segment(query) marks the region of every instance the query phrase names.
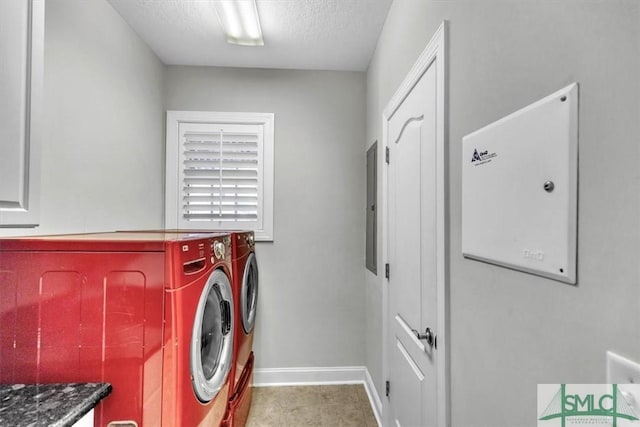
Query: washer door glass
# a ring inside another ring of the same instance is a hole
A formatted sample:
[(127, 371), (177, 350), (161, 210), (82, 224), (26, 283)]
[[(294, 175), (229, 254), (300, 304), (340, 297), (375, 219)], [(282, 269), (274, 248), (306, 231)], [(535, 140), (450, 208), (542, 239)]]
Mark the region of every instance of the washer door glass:
[(257, 261), (254, 253), (251, 253), (248, 257), (243, 276), (241, 292), (241, 309), (243, 329), (247, 334), (251, 332), (254, 326), (256, 313), (258, 294), (258, 270)]
[(231, 365), (233, 337), (233, 304), (230, 281), (225, 273), (218, 268), (209, 278), (199, 301), (193, 327), (190, 355), (191, 365), (191, 374), (194, 390), (199, 400), (203, 402), (208, 402), (218, 393), (227, 378)]

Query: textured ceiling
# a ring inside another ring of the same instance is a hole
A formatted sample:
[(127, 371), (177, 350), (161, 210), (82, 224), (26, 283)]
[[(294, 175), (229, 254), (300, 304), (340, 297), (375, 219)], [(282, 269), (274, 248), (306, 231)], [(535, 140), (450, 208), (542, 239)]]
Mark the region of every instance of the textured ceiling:
[(212, 0), (108, 0), (129, 24), (153, 50), (165, 64), (331, 70), (366, 70), (392, 0), (256, 0), (266, 46), (258, 47), (237, 46), (228, 44), (216, 15)]

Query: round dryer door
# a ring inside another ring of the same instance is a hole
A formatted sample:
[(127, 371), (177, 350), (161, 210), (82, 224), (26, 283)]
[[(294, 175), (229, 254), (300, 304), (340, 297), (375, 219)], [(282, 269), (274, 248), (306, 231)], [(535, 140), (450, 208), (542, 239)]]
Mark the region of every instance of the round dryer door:
[(243, 329), (247, 334), (251, 332), (254, 326), (256, 313), (258, 293), (258, 270), (257, 261), (254, 253), (250, 253), (244, 271), (241, 292), (241, 309)]
[(199, 400), (206, 403), (215, 397), (223, 385), (229, 372), (231, 366), (233, 339), (233, 303), (231, 285), (227, 275), (218, 268), (209, 278), (199, 301), (196, 313), (192, 335), (190, 357), (191, 373), (194, 390)]

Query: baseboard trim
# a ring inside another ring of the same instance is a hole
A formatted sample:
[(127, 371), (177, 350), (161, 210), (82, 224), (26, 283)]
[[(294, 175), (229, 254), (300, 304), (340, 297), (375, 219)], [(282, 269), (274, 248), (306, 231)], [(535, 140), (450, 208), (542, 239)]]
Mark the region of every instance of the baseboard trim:
[(372, 378), (369, 372), (365, 367), (365, 378), (364, 385), (366, 390), (377, 421), (379, 426), (383, 426), (382, 419), (382, 413), (383, 405), (378, 393), (376, 389)]
[(294, 368), (276, 368), (254, 369), (253, 384), (254, 387), (307, 385), (348, 384), (363, 384), (368, 395), (375, 417), (381, 427), (382, 403), (379, 397), (372, 379), (366, 367), (362, 366), (348, 366), (346, 367), (316, 367)]

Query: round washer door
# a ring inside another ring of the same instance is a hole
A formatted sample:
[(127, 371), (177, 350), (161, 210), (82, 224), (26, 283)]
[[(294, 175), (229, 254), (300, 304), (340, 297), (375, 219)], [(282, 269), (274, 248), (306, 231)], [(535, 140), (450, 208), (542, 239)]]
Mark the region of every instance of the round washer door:
[(200, 298), (196, 312), (192, 334), (190, 354), (190, 362), (192, 382), (195, 393), (199, 400), (205, 403), (213, 399), (223, 386), (231, 367), (233, 340), (233, 303), (231, 285), (227, 275), (218, 268), (209, 278)]
[(250, 333), (253, 329), (255, 322), (258, 294), (258, 270), (257, 261), (254, 253), (250, 253), (245, 266), (241, 289), (241, 311), (243, 328), (246, 334)]

